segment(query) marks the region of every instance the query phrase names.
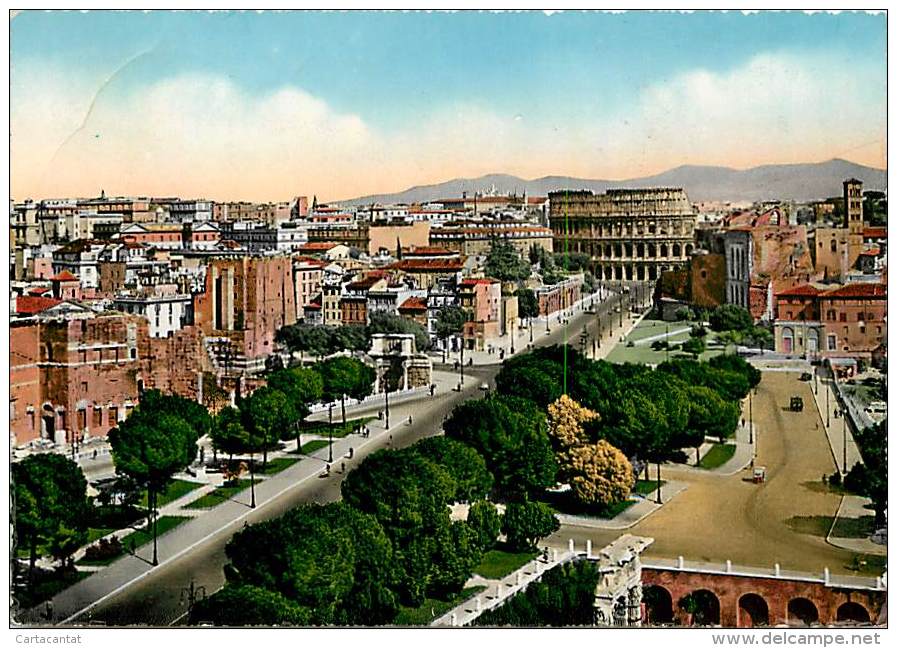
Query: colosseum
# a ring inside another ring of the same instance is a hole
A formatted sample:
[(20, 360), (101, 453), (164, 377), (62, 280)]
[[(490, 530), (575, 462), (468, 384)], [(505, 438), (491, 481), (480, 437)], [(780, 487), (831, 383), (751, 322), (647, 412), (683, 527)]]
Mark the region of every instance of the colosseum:
[(549, 194), (551, 226), (555, 252), (581, 252), (590, 255), (592, 271), (598, 280), (656, 280), (663, 271), (673, 269), (687, 261), (693, 250), (696, 215), (684, 190), (680, 188), (652, 188), (648, 189), (612, 189), (601, 195), (586, 190), (553, 192)]

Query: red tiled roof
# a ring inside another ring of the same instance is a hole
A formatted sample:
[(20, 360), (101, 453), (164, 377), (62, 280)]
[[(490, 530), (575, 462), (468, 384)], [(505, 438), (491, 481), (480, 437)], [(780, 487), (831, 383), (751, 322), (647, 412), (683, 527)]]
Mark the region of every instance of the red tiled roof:
[(26, 294), (30, 295), (39, 296), (45, 294), (51, 290), (49, 287), (41, 286), (29, 287)]
[(803, 284), (779, 292), (775, 295), (778, 297), (787, 296), (805, 296), (810, 297), (818, 295), (821, 292), (817, 288), (809, 284)]
[(427, 311), (427, 305), (426, 301), (418, 297), (413, 297), (413, 296), (406, 299), (398, 308), (399, 311)]
[(331, 242), (310, 242), (302, 245), (299, 248), (300, 251), (327, 251), (339, 245), (339, 243)]
[(78, 277), (72, 274), (69, 270), (64, 270), (50, 278), (50, 281), (68, 282), (71, 281), (79, 281)]
[(484, 278), (469, 278), (461, 281), (459, 285), (466, 286), (472, 286), (481, 284), (485, 284), (489, 285), (497, 282), (498, 281), (494, 279)]
[(839, 298), (848, 297), (872, 298), (873, 297), (886, 297), (887, 292), (885, 284), (879, 283), (864, 283), (860, 282), (846, 285), (826, 291), (823, 296), (826, 298), (835, 297)]
[(863, 231), (864, 238), (887, 238), (887, 227), (866, 227)]
[(321, 303), (317, 302), (310, 302), (304, 306), (304, 310), (320, 310), (322, 307)]
[(62, 300), (47, 297), (33, 296), (21, 296), (16, 299), (16, 314), (32, 315), (48, 309), (62, 302)]
[(418, 255), (422, 256), (453, 255), (459, 254), (457, 252), (442, 247), (432, 246), (417, 246), (412, 249), (408, 248), (403, 248), (402, 251), (403, 256), (408, 255), (413, 256)]
[(872, 249), (865, 250), (860, 253), (861, 256), (871, 256), (875, 257), (879, 255), (880, 250), (877, 248), (870, 248)]
[(403, 259), (387, 267), (394, 270), (410, 271), (419, 270), (422, 271), (459, 271), (463, 266), (461, 259), (433, 259), (421, 258), (419, 259)]

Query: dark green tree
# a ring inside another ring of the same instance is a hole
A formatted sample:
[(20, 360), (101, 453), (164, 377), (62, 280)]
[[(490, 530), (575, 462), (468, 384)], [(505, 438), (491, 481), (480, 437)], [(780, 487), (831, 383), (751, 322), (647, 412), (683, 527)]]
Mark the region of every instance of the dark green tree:
[(186, 468), (194, 460), (199, 435), (196, 429), (180, 416), (169, 412), (143, 409), (147, 401), (141, 401), (128, 418), (110, 431), (108, 436), (112, 450), (113, 461), (117, 472), (127, 475), (146, 485), (153, 532), (153, 565), (157, 564), (157, 540), (158, 494), (163, 491), (174, 474)]
[(485, 270), (487, 275), (504, 282), (511, 282), (522, 281), (528, 278), (532, 271), (532, 267), (522, 258), (513, 245), (503, 240), (494, 239), (486, 259)]
[(239, 402), (244, 426), (250, 435), (250, 446), (261, 449), (263, 456), (263, 467), (267, 467), (267, 460), (268, 450), (275, 447), (287, 430), (292, 430), (297, 418), (293, 405), (286, 395), (282, 392), (269, 386), (264, 386), (257, 389), (247, 398)]
[(518, 313), (521, 318), (536, 318), (539, 314), (539, 306), (538, 301), (533, 290), (529, 288), (521, 288), (516, 291), (516, 295), (518, 299)]
[(740, 356), (732, 354), (723, 354), (711, 358), (708, 362), (708, 366), (718, 369), (732, 372), (742, 375), (747, 381), (750, 388), (756, 387), (760, 382), (762, 375), (760, 371), (750, 363)]
[(487, 500), (479, 500), (471, 503), (467, 517), (467, 524), (473, 529), (476, 534), (479, 545), (483, 551), (487, 551), (495, 546), (501, 529), (501, 517), (495, 505)]
[(718, 332), (725, 331), (733, 331), (746, 332), (751, 330), (754, 325), (753, 318), (749, 311), (743, 307), (732, 304), (723, 304), (712, 311), (709, 317), (709, 322), (711, 329)]
[(372, 393), (376, 376), (375, 370), (356, 358), (345, 356), (338, 356), (317, 364), (315, 368), (322, 380), (322, 393), (325, 401), (341, 400), (342, 418), (343, 424), (346, 423), (345, 400), (346, 396), (361, 400)]
[(458, 502), (469, 502), (483, 498), (489, 493), (493, 485), (493, 476), (488, 470), (484, 459), (478, 452), (468, 445), (454, 439), (443, 436), (434, 436), (422, 440), (412, 446), (419, 454), (443, 467), (456, 483), (452, 500)]
[(446, 436), (464, 442), (473, 448), (485, 459), (486, 465), (494, 477), (497, 488), (507, 497), (518, 498), (541, 491), (555, 483), (557, 465), (548, 436), (544, 411), (531, 402), (518, 398), (491, 395), (487, 398), (467, 401), (457, 406), (444, 425)]
[(225, 407), (216, 415), (212, 429), (211, 438), (213, 447), (218, 451), (229, 455), (231, 462), (234, 454), (246, 451), (249, 447), (249, 436), (243, 424), (243, 417), (240, 411), (233, 407)]
[(444, 340), (461, 333), (466, 322), (470, 320), (470, 316), (469, 312), (458, 306), (447, 305), (443, 307), (438, 311), (435, 326), (436, 335), (439, 339)]
[(555, 532), (560, 528), (560, 524), (554, 513), (549, 506), (541, 502), (524, 501), (509, 503), (502, 518), (502, 529), (507, 539), (507, 543), (514, 551), (523, 551), (535, 549), (537, 542)]
[(295, 418), (294, 426), (297, 445), (297, 449), (301, 448), (300, 430), (299, 423), (309, 415), (311, 405), (321, 400), (323, 395), (323, 381), (319, 372), (308, 368), (291, 368), (277, 371), (268, 376), (267, 385), (272, 388), (280, 391), (286, 395), (292, 407)]
[(56, 454), (40, 454), (30, 456), (11, 465), (11, 478), (15, 501), (14, 522), (17, 542), (27, 547), (29, 554), (29, 583), (33, 582), (32, 577), (40, 546), (47, 546), (55, 557), (65, 563), (74, 551), (87, 540), (87, 527), (90, 509), (86, 494), (87, 482), (79, 466), (66, 457)]
[(305, 626), (310, 624), (312, 615), (309, 609), (301, 606), (278, 592), (247, 584), (238, 585), (226, 584), (222, 589), (197, 603), (192, 610), (190, 616), (191, 625), (211, 624), (217, 626), (243, 627), (248, 626)]

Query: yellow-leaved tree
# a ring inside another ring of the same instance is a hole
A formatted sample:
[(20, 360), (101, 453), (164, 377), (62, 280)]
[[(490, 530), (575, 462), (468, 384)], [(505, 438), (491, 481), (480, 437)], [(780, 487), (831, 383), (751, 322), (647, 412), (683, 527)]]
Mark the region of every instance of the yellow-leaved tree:
[(585, 504), (608, 506), (624, 499), (628, 496), (635, 482), (635, 477), (630, 462), (620, 450), (603, 439), (593, 444), (584, 428), (584, 424), (601, 418), (598, 413), (583, 406), (565, 394), (548, 406), (548, 430), (557, 448), (557, 456), (560, 467), (559, 477), (570, 485), (575, 498)]

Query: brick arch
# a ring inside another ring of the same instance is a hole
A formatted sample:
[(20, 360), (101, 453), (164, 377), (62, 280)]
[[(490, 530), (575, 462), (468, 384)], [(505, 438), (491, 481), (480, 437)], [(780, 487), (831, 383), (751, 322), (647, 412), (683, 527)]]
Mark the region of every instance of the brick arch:
[(680, 612), (688, 621), (688, 625), (707, 626), (716, 626), (721, 625), (722, 615), (722, 605), (719, 595), (711, 589), (704, 587), (688, 593), (677, 602)]
[(769, 625), (769, 607), (765, 598), (761, 595), (754, 592), (748, 592), (741, 595), (738, 600), (737, 621), (737, 627), (751, 627), (765, 626)]
[(868, 610), (862, 605), (854, 601), (848, 601), (843, 603), (836, 609), (836, 622), (850, 622), (867, 623), (871, 622), (871, 616)]
[(670, 624), (674, 622), (675, 614), (673, 598), (669, 590), (660, 585), (649, 585), (643, 588), (643, 600), (645, 607), (645, 617), (650, 625), (655, 625)]
[(788, 600), (787, 611), (787, 621), (789, 625), (804, 625), (809, 626), (819, 623), (820, 618), (819, 609), (815, 602), (808, 598), (802, 597), (796, 597)]

